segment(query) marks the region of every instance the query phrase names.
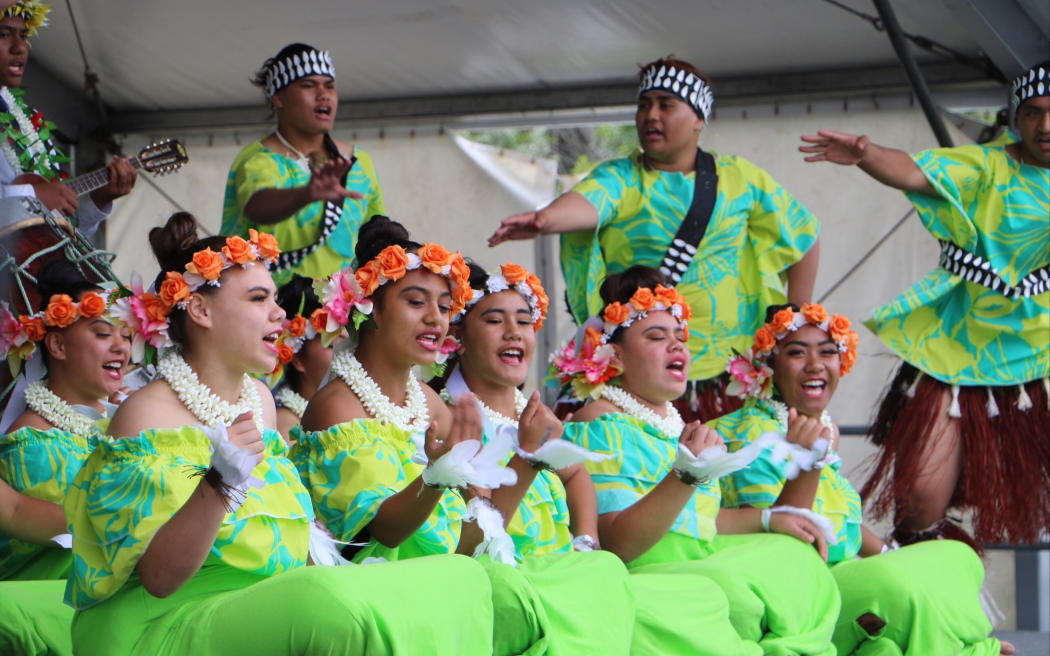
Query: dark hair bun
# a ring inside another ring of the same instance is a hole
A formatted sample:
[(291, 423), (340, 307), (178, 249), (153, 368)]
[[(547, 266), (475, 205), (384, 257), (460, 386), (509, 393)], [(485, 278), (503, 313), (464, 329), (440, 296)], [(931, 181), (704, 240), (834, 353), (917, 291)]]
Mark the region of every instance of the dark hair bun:
[(292, 318), (301, 312), (307, 319), (313, 311), (321, 307), (320, 301), (313, 290), (313, 280), (295, 273), (290, 281), (278, 289), (277, 302), (285, 311), (288, 318)]
[(489, 273), (481, 266), (473, 261), (467, 261), (469, 272), (469, 283), (472, 289), (477, 290), (486, 291), (486, 284)]
[(64, 259), (54, 259), (44, 263), (37, 274), (37, 290), (41, 297), (40, 310), (45, 309), (52, 296), (56, 294), (66, 294), (76, 300), (85, 292), (99, 289), (97, 282), (88, 279), (80, 269), (70, 262)]
[(641, 265), (635, 265), (620, 273), (609, 275), (603, 282), (600, 288), (600, 296), (605, 304), (616, 302), (626, 303), (638, 288), (645, 287), (652, 289), (659, 285), (672, 286), (661, 272), (654, 268)]
[(373, 259), (385, 248), (392, 245), (400, 245), (407, 251), (413, 251), (419, 248), (420, 244), (412, 241), (406, 228), (398, 222), (392, 220), (386, 216), (377, 214), (372, 216), (359, 230), (358, 239), (355, 249), (356, 265), (361, 266)]
[(194, 216), (187, 212), (177, 212), (170, 217), (164, 226), (151, 229), (148, 236), (152, 250), (160, 265), (162, 271), (181, 270), (187, 260), (186, 254), (198, 241), (198, 223)]

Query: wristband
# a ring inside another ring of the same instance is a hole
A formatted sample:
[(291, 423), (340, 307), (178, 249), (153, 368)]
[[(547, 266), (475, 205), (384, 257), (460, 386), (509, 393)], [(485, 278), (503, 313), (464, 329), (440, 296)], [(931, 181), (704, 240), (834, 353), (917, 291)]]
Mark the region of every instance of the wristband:
[(702, 478), (695, 476), (691, 473), (675, 467), (672, 471), (675, 476), (684, 484), (695, 487), (705, 484), (711, 479), (708, 478)]
[(599, 543), (590, 535), (586, 534), (574, 537), (571, 543), (573, 550), (577, 552), (590, 552), (600, 549)]
[(771, 531), (770, 524), (772, 512), (772, 508), (765, 508), (761, 510), (760, 519), (762, 528), (764, 532), (768, 533)]

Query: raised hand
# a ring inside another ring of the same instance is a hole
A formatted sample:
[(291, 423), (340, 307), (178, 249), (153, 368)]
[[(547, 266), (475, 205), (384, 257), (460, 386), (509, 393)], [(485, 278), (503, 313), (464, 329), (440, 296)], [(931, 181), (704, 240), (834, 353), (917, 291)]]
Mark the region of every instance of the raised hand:
[(697, 421), (694, 421), (687, 424), (680, 437), (680, 443), (686, 446), (694, 456), (699, 454), (706, 449), (715, 446), (720, 446), (725, 451), (724, 441), (721, 436), (716, 430)]
[(563, 431), (562, 422), (558, 420), (554, 414), (540, 399), (539, 391), (534, 391), (519, 419), (519, 443), (522, 450), (530, 453), (534, 452), (550, 440), (560, 439)]
[(811, 522), (803, 517), (786, 513), (775, 512), (771, 515), (769, 524), (771, 532), (779, 533), (792, 536), (804, 542), (814, 545), (822, 559), (826, 562), (828, 557), (828, 549), (826, 541), (821, 531)]
[(359, 199), (364, 197), (361, 193), (348, 190), (342, 185), (342, 177), (350, 168), (351, 162), (343, 157), (325, 164), (320, 168), (313, 171), (310, 181), (307, 186), (307, 193), (313, 201), (340, 201), (345, 198)]
[(492, 247), (506, 241), (532, 239), (538, 236), (542, 231), (537, 219), (538, 214), (535, 210), (507, 217), (501, 222), (500, 226), (488, 240), (488, 245)]
[(474, 395), (468, 394), (458, 399), (455, 405), (451, 407), (451, 422), (445, 434), (441, 435), (441, 429), (435, 422), (428, 428), (424, 444), (424, 451), (430, 462), (434, 462), (450, 450), (455, 444), (467, 440), (481, 440), (483, 433), (483, 423), (482, 416)]
[(257, 465), (263, 459), (264, 445), (262, 435), (253, 419), (253, 414), (247, 411), (238, 416), (227, 430), (229, 442), (238, 448), (251, 454), (255, 457)]
[(794, 408), (790, 408), (788, 414), (788, 428), (786, 439), (789, 443), (797, 444), (807, 449), (812, 449), (817, 439), (822, 437), (827, 440), (830, 446), (832, 438), (831, 430), (827, 427), (823, 426), (818, 418), (814, 418), (799, 414)]
[(800, 152), (813, 154), (803, 159), (808, 162), (828, 161), (842, 165), (856, 165), (861, 162), (870, 143), (869, 138), (864, 135), (853, 135), (830, 130), (821, 130), (815, 135), (801, 135), (802, 141), (814, 145), (798, 147)]

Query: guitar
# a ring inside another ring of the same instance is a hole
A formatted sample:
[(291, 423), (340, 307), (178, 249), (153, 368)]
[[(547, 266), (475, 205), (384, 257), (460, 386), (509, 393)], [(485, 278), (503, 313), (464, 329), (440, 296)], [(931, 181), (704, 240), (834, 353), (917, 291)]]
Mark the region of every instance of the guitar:
[[(190, 161), (184, 147), (177, 139), (163, 139), (141, 149), (138, 154), (128, 160), (132, 167), (138, 171), (146, 171), (155, 175), (162, 175), (176, 171)], [(110, 181), (110, 174), (108, 168), (104, 168), (64, 181), (64, 183), (72, 188), (79, 197), (106, 186)], [(14, 180), (14, 184), (34, 184), (47, 181), (35, 173), (25, 173)]]

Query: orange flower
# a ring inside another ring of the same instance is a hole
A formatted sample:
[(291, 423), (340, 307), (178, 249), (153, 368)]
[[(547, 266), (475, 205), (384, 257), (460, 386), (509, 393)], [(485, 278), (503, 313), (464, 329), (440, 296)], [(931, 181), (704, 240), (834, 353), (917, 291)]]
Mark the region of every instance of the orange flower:
[(106, 301), (98, 294), (94, 292), (87, 292), (81, 296), (79, 303), (79, 309), (80, 315), (86, 318), (93, 318), (101, 316), (106, 311)]
[(840, 354), (840, 374), (846, 374), (850, 372), (857, 359), (855, 350), (848, 350), (845, 352)]
[(277, 355), (279, 363), (286, 365), (293, 360), (295, 353), (291, 347), (282, 341), (277, 344)]
[(449, 277), (457, 286), (469, 288), (470, 269), (459, 252), (453, 254), (449, 263), (450, 269)]
[(152, 293), (145, 293), (140, 298), (147, 318), (153, 321), (161, 322), (165, 321), (170, 313), (170, 307), (161, 299), (156, 295)]
[(614, 302), (607, 305), (603, 313), (604, 320), (610, 323), (617, 324), (621, 324), (627, 320), (630, 316), (630, 311), (629, 307), (618, 302)]
[(453, 302), (453, 306), (451, 310), (452, 314), (458, 314), (473, 297), (473, 292), (467, 283), (466, 285), (457, 286), (452, 292)]
[(811, 303), (806, 303), (801, 306), (801, 312), (807, 321), (812, 324), (820, 324), (828, 319), (828, 314), (824, 307), (819, 304)]
[(272, 234), (258, 232), (254, 229), (249, 229), (249, 235), (251, 243), (255, 245), (258, 252), (258, 255), (261, 259), (268, 260), (276, 259), (281, 253), (277, 240)]
[(840, 315), (834, 314), (831, 318), (829, 324), (829, 336), (835, 341), (839, 341), (846, 337), (847, 334), (850, 329), (851, 323), (848, 318)]
[(529, 272), (519, 265), (508, 262), (501, 266), (501, 272), (503, 277), (510, 285), (514, 285), (528, 278)]
[(655, 298), (651, 289), (643, 287), (639, 287), (630, 298), (629, 302), (637, 311), (648, 311), (655, 305)]
[(218, 279), (223, 269), (222, 264), (222, 260), (219, 254), (213, 251), (209, 247), (196, 252), (193, 256), (191, 262), (186, 265), (186, 271), (196, 274), (210, 281)]
[(755, 334), (754, 349), (756, 353), (763, 352), (768, 352), (772, 350), (776, 343), (776, 336), (768, 324), (761, 327)]
[(375, 261), (371, 261), (358, 269), (355, 273), (355, 279), (366, 297), (371, 296), (379, 285), (379, 275), (377, 265)]
[(684, 340), (688, 341), (690, 334), (689, 327), (687, 321), (683, 321), (682, 325), (683, 335)]
[(846, 343), (847, 349), (856, 351), (859, 345), (859, 336), (854, 330), (849, 330), (846, 336)]
[(306, 319), (301, 315), (297, 315), (288, 322), (287, 330), (292, 337), (301, 337), (305, 335), (307, 324)]
[(233, 236), (226, 239), (226, 245), (222, 247), (221, 251), (224, 256), (235, 264), (241, 265), (253, 262), (257, 259), (251, 243), (238, 236)]
[(666, 287), (662, 285), (657, 285), (654, 291), (655, 299), (666, 307), (669, 308), (678, 302), (679, 295), (675, 289)]
[(34, 342), (42, 340), (46, 333), (46, 327), (44, 321), (39, 317), (34, 316), (20, 315), (19, 320), (28, 339)]
[(693, 313), (690, 304), (686, 301), (685, 297), (680, 294), (676, 293), (677, 298), (676, 303), (682, 307), (682, 321), (688, 321), (693, 317)]
[(172, 271), (165, 273), (165, 279), (161, 284), (158, 295), (161, 300), (170, 307), (174, 307), (178, 303), (189, 298), (190, 293), (189, 287), (181, 273)]
[(773, 332), (778, 333), (785, 331), (792, 324), (794, 313), (790, 308), (785, 308), (775, 313), (769, 325)]
[(310, 317), (310, 323), (318, 333), (323, 333), (327, 327), (328, 315), (326, 311), (320, 308), (313, 311)]
[(423, 266), (433, 273), (441, 274), (443, 267), (449, 265), (452, 259), (452, 254), (439, 244), (435, 243), (425, 243), (417, 250), (417, 254), (421, 259)]
[(378, 264), (378, 272), (383, 276), (390, 280), (395, 280), (399, 279), (405, 275), (409, 261), (407, 254), (401, 246), (396, 244), (384, 248), (377, 256), (374, 261)]
[(585, 343), (586, 343), (595, 348), (601, 345), (602, 333), (592, 326), (588, 326), (585, 330)]
[(45, 311), (45, 315), (44, 320), (48, 326), (55, 326), (63, 329), (76, 321), (78, 317), (78, 311), (70, 296), (65, 294), (57, 294), (52, 296)]

